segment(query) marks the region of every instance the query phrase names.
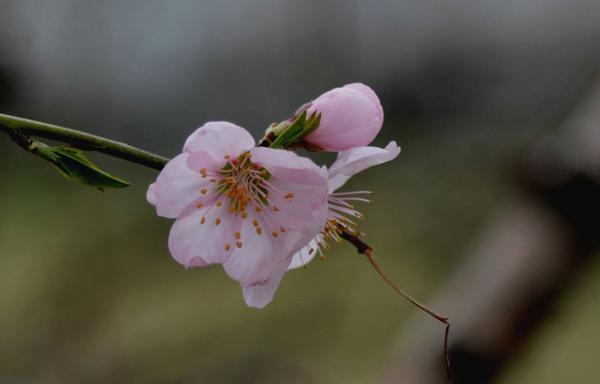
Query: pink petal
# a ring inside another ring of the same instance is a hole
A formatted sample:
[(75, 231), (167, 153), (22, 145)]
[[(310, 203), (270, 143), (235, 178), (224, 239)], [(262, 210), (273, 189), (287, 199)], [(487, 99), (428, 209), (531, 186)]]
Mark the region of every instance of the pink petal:
[(281, 177), (287, 180), (292, 180), (300, 182), (306, 181), (310, 183), (318, 183), (320, 178), (326, 178), (326, 172), (317, 166), (313, 161), (306, 157), (302, 157), (291, 151), (286, 150), (261, 147), (251, 149), (252, 160), (254, 163), (264, 167), (275, 177)]
[(280, 226), (293, 229), (302, 229), (310, 219), (326, 207), (328, 191), (326, 179), (321, 179), (318, 183), (312, 184), (295, 182), (273, 177), (270, 181), (269, 196), (269, 205), (270, 217)]
[(243, 287), (243, 294), (246, 304), (251, 307), (258, 308), (262, 308), (272, 301), (275, 292), (279, 286), (283, 275), (281, 272), (280, 274), (276, 274), (270, 277), (264, 282), (254, 284)]
[(344, 86), (344, 88), (350, 88), (359, 92), (368, 98), (375, 106), (377, 110), (377, 116), (382, 122), (384, 118), (383, 108), (379, 99), (373, 89), (362, 83), (352, 83)]
[[(240, 221), (239, 216), (233, 216), (227, 212), (225, 206), (218, 207), (210, 205), (199, 209), (192, 205), (185, 210), (190, 212), (185, 212), (175, 222), (171, 230), (169, 238), (169, 248), (174, 259), (186, 267), (204, 266), (210, 264), (223, 263), (230, 255), (235, 245), (234, 233), (239, 231)], [(227, 250), (225, 244), (230, 244)]]
[(390, 161), (396, 158), (399, 154), (401, 149), (393, 140), (384, 149), (376, 147), (359, 147), (344, 151), (339, 153), (335, 162), (329, 169), (329, 191), (332, 192), (339, 188), (352, 176), (370, 167)]
[[(267, 210), (271, 220), (278, 228), (282, 226), (288, 229), (304, 229), (308, 223), (316, 218), (324, 221), (328, 192), (327, 187), (327, 170), (317, 167), (310, 159), (301, 157), (289, 151), (265, 148), (253, 148), (251, 152), (253, 162), (264, 167), (270, 172), (269, 187), (269, 206)], [(316, 233), (320, 228), (313, 228), (308, 230)]]
[(205, 150), (200, 150), (192, 152), (187, 152), (188, 154), (187, 166), (194, 171), (199, 172), (203, 169), (207, 172), (207, 176), (210, 180), (211, 175), (212, 176), (218, 175), (221, 170), (225, 165), (227, 160), (222, 156), (218, 156), (213, 152), (209, 152)]
[(210, 187), (208, 180), (202, 179), (200, 174), (191, 170), (187, 165), (188, 153), (183, 153), (171, 160), (160, 173), (155, 183), (151, 184), (148, 189), (147, 196), (148, 201), (156, 207), (157, 215), (170, 218), (178, 217), (184, 209), (199, 197), (199, 192), (201, 188)]
[(155, 183), (153, 183), (149, 185), (146, 196), (148, 203), (149, 201), (152, 205), (156, 205), (157, 200), (155, 190)]
[(355, 83), (341, 88), (336, 88), (325, 93), (313, 101), (307, 111), (308, 114), (316, 112), (321, 114), (321, 121), (319, 127), (313, 132), (305, 137), (304, 140), (326, 151), (336, 152), (370, 144), (382, 127), (383, 121), (383, 110), (375, 93), (366, 86), (362, 84)]
[(216, 159), (221, 159), (225, 156), (228, 155), (234, 158), (254, 147), (255, 142), (251, 135), (243, 128), (228, 122), (208, 122), (191, 134), (186, 141), (184, 147), (184, 152), (190, 152), (203, 151), (209, 153)]
[[(232, 278), (240, 282), (242, 286), (246, 286), (264, 282), (273, 275), (273, 273), (281, 268), (281, 264), (286, 262), (289, 252), (286, 248), (286, 239), (290, 232), (283, 233), (272, 227), (266, 222), (262, 216), (249, 211), (248, 217), (241, 222), (240, 237), (241, 247), (234, 247), (230, 257), (223, 263), (226, 273)], [(277, 238), (272, 235), (272, 231), (277, 231)], [(258, 224), (259, 232), (254, 224), (254, 219)], [(287, 261), (288, 265), (290, 261), (288, 257)]]
[(303, 249), (310, 245), (314, 244), (313, 242), (316, 237), (320, 236), (320, 231), (324, 228), (328, 214), (328, 205), (324, 203), (323, 207), (314, 212), (312, 218), (307, 221), (304, 228), (294, 237), (295, 231), (290, 231), (290, 234), (287, 239), (286, 247), (289, 251), (290, 261), (292, 257)]

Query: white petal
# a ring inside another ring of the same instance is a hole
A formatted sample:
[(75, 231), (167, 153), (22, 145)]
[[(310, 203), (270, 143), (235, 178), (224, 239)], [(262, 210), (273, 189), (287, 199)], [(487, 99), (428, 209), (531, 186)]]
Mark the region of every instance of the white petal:
[(235, 247), (234, 233), (239, 230), (240, 221), (239, 217), (230, 215), (223, 206), (219, 207), (211, 205), (200, 209), (193, 206), (188, 207), (184, 213), (176, 221), (171, 230), (169, 238), (169, 248), (174, 259), (186, 267), (201, 266), (225, 262)]
[(200, 189), (210, 187), (208, 180), (202, 178), (200, 174), (191, 170), (187, 165), (188, 153), (183, 153), (171, 160), (164, 168), (159, 175), (155, 183), (151, 184), (148, 189), (147, 196), (148, 201), (156, 207), (158, 215), (163, 217), (174, 218), (180, 215), (183, 210), (200, 196)]
[(275, 292), (279, 286), (284, 273), (280, 273), (271, 276), (264, 282), (259, 283), (243, 287), (243, 294), (246, 304), (251, 307), (258, 308), (262, 308), (272, 301)]
[(247, 130), (234, 124), (227, 122), (208, 122), (191, 134), (186, 141), (184, 145), (184, 152), (189, 152), (204, 151), (212, 154), (215, 158), (220, 159), (227, 155), (234, 158), (254, 147), (255, 141)]
[[(298, 268), (303, 266), (309, 263), (314, 258), (318, 251), (317, 241), (314, 238), (309, 244), (294, 255), (292, 260), (287, 270)], [(316, 236), (321, 236), (320, 234)]]
[[(277, 229), (272, 227), (262, 216), (250, 211), (247, 218), (241, 220), (240, 238), (239, 240), (241, 247), (234, 246), (231, 255), (223, 265), (226, 272), (229, 276), (238, 281), (244, 286), (247, 286), (265, 281), (272, 276), (274, 272), (278, 270), (285, 261), (289, 252), (286, 249), (286, 238), (290, 232), (282, 233)], [(273, 231), (277, 231), (277, 237), (272, 236)], [(255, 219), (258, 226), (254, 225)]]
[(385, 148), (371, 147), (357, 147), (339, 153), (335, 162), (329, 169), (329, 191), (332, 192), (339, 188), (352, 176), (370, 167), (390, 161), (396, 158), (399, 154), (401, 149), (393, 140)]

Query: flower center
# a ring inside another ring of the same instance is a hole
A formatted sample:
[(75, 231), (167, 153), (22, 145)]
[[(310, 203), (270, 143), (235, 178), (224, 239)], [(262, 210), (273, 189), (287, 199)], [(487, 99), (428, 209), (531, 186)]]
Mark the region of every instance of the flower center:
[(270, 177), (270, 173), (264, 168), (252, 162), (250, 153), (246, 152), (235, 159), (230, 159), (226, 157), (228, 161), (224, 167), (220, 170), (220, 177), (218, 181), (217, 188), (219, 193), (226, 196), (229, 200), (229, 208), (230, 212), (245, 212), (249, 204), (252, 205), (257, 209), (268, 204), (268, 197), (267, 181)]
[[(281, 209), (275, 204), (269, 204), (270, 195), (276, 194), (271, 198), (271, 202), (280, 200), (292, 203), (295, 197), (294, 192), (286, 192), (279, 189), (273, 184), (272, 175), (266, 168), (252, 161), (250, 152), (246, 152), (233, 159), (229, 155), (224, 156), (226, 163), (218, 170), (211, 172), (205, 166), (199, 170), (200, 175), (213, 185), (203, 184), (199, 192), (201, 197), (195, 204), (196, 208), (205, 210), (199, 224), (203, 225), (210, 222), (217, 226), (229, 219), (223, 216), (224, 208), (232, 215), (237, 214), (252, 223), (251, 232), (259, 236), (270, 233), (270, 237), (282, 239), (284, 234), (289, 229), (279, 223), (275, 216)], [(230, 240), (224, 244), (225, 251), (232, 251), (234, 247), (243, 248), (242, 237), (243, 232), (238, 231), (233, 233)]]

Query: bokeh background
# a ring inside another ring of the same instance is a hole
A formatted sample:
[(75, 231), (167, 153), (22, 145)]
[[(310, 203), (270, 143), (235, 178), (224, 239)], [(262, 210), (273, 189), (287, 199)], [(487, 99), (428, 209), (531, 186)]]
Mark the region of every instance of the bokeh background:
[[(386, 272), (416, 297), (451, 316), (456, 330), (451, 337), (456, 383), (590, 383), (599, 380), (597, 349), (600, 331), (600, 263), (597, 259), (598, 213), (598, 157), (584, 155), (600, 152), (593, 140), (572, 140), (572, 127), (585, 126), (587, 138), (600, 131), (595, 118), (600, 116), (597, 70), (600, 64), (600, 2), (593, 0), (499, 0), (279, 1), (275, 0), (153, 1), (0, 0), (0, 112), (62, 125), (115, 138), (169, 157), (177, 153), (187, 135), (207, 120), (227, 120), (245, 126), (258, 138), (269, 123), (285, 119), (300, 105), (333, 87), (360, 80), (376, 89), (387, 115), (376, 146), (395, 140), (404, 148), (398, 160), (356, 176), (345, 188), (374, 190), (374, 203), (362, 209), (368, 218), (360, 226)], [(48, 165), (23, 152), (2, 134), (0, 148), (0, 383), (444, 383), (441, 358), (443, 327), (396, 296), (348, 243), (334, 246), (327, 259), (287, 274), (273, 302), (262, 311), (244, 307), (239, 286), (216, 267), (186, 271), (171, 259), (166, 245), (170, 221), (156, 217), (144, 194), (157, 172), (95, 154), (90, 156), (109, 171), (132, 182), (131, 189), (101, 192), (67, 182)], [(569, 189), (572, 174), (584, 177), (584, 191)]]

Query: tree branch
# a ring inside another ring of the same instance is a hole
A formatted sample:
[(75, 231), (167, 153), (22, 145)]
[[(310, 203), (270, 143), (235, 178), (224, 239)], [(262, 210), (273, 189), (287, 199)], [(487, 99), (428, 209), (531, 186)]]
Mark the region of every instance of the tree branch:
[(8, 115), (0, 114), (0, 129), (8, 134), (18, 144), (24, 148), (22, 138), (25, 137), (39, 137), (62, 142), (70, 144), (80, 149), (96, 151), (142, 165), (153, 169), (160, 170), (165, 166), (169, 159), (134, 147), (126, 144), (83, 132), (59, 126)]

